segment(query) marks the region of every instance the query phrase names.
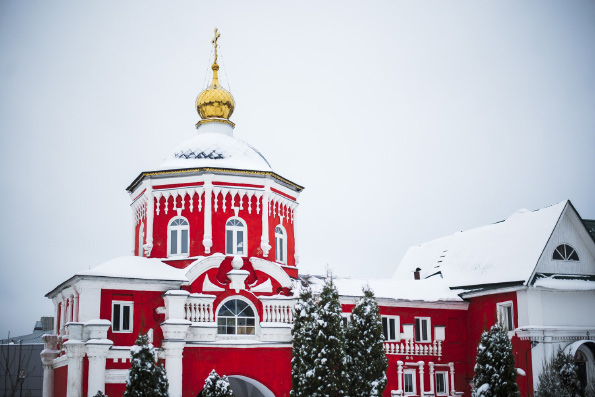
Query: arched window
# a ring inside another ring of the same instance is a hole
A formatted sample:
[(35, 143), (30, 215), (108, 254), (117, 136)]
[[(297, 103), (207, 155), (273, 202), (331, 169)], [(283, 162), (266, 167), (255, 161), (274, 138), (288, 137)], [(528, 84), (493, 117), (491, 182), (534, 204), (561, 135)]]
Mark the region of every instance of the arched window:
[(169, 234), (168, 247), (169, 256), (188, 256), (189, 252), (189, 223), (184, 217), (175, 217), (170, 223), (168, 227)]
[(231, 335), (255, 335), (255, 315), (251, 306), (247, 303), (241, 300), (233, 299), (224, 303), (220, 308), (217, 316), (218, 334)]
[(574, 249), (570, 245), (564, 244), (560, 244), (554, 251), (552, 258), (554, 260), (575, 261), (579, 261), (578, 255)]
[(287, 257), (287, 237), (285, 232), (282, 226), (278, 225), (275, 229), (275, 246), (276, 260), (277, 262), (286, 263)]
[(226, 254), (233, 255), (245, 255), (246, 251), (245, 247), (247, 247), (247, 234), (246, 227), (244, 221), (239, 218), (234, 217), (228, 220), (226, 224)]
[(138, 243), (138, 256), (144, 256), (143, 253), (143, 247), (145, 234), (144, 223), (141, 223), (140, 228), (139, 226)]

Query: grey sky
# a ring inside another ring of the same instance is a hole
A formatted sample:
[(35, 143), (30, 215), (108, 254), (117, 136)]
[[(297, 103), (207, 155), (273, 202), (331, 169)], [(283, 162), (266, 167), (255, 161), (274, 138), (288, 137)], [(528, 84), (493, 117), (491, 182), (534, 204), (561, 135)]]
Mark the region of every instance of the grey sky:
[(300, 197), (299, 242), (302, 272), (322, 273), (327, 263), (339, 275), (390, 277), (408, 246), (463, 230), (501, 220), (520, 208), (536, 209), (570, 198), (582, 216), (595, 219), (595, 1), (446, 1), (296, 2), (66, 2), (0, 1), (0, 166), (4, 181), (0, 198), (0, 266), (0, 307), (3, 313), (0, 335), (28, 333), (39, 316), (52, 313), (52, 305), (43, 295), (76, 272), (131, 252), (131, 219), (125, 187), (141, 172), (156, 167), (166, 152), (195, 133), (194, 97), (203, 89), (210, 62), (212, 30), (216, 26), (221, 30), (222, 78), (228, 80), (236, 102), (236, 136), (259, 149), (279, 174), (307, 187)]

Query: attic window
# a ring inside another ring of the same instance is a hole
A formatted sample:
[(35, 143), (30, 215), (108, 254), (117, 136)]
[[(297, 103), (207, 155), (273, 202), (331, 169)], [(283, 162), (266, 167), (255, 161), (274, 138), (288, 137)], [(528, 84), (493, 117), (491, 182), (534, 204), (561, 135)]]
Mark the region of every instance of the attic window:
[(575, 261), (579, 261), (578, 255), (574, 249), (569, 245), (565, 244), (561, 244), (554, 251), (552, 259), (554, 260)]

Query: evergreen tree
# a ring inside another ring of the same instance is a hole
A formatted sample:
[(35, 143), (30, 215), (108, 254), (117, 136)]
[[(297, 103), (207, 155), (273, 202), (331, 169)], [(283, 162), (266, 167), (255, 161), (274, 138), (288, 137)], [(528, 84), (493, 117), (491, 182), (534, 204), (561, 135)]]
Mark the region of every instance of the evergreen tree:
[(124, 397), (164, 397), (169, 396), (168, 389), (168, 383), (164, 368), (161, 364), (156, 364), (155, 348), (149, 342), (148, 335), (140, 333), (136, 341), (135, 345), (131, 347), (131, 366), (126, 383), (126, 389), (124, 393)]
[(95, 395), (94, 397), (109, 397), (107, 396), (102, 392), (98, 390), (98, 391)]
[(360, 299), (352, 312), (346, 333), (347, 370), (350, 381), (348, 395), (353, 396), (382, 396), (387, 383), (386, 372), (388, 364), (384, 348), (384, 339), (381, 319), (377, 303), (372, 291), (368, 287), (364, 289), (364, 296)]
[(293, 356), (292, 361), (292, 389), (290, 393), (291, 397), (310, 397), (314, 391), (312, 379), (314, 362), (311, 349), (314, 344), (314, 325), (317, 314), (317, 309), (309, 283), (306, 281), (301, 289), (299, 297), (294, 309), (294, 324), (292, 330), (293, 347), (292, 352)]
[(536, 393), (539, 397), (581, 397), (581, 388), (573, 357), (559, 349), (557, 355), (545, 363), (539, 377), (539, 382)]
[(314, 343), (310, 351), (314, 359), (311, 379), (313, 390), (311, 397), (318, 397), (327, 396), (332, 397), (347, 395), (348, 379), (345, 371), (346, 363), (346, 357), (344, 347), (345, 341), (344, 330), (342, 324), (342, 310), (339, 300), (339, 296), (330, 274), (325, 281), (317, 307), (318, 312), (313, 331)]
[(202, 397), (232, 397), (234, 396), (228, 379), (225, 375), (221, 377), (217, 374), (217, 372), (213, 369), (207, 378), (206, 377), (204, 388), (202, 392)]
[(499, 324), (495, 324), (489, 331), (484, 331), (477, 349), (477, 355), (474, 378), (475, 388), (473, 392), (473, 397), (513, 397), (520, 396), (517, 383), (516, 382), (517, 372), (512, 351), (512, 345), (505, 330)]

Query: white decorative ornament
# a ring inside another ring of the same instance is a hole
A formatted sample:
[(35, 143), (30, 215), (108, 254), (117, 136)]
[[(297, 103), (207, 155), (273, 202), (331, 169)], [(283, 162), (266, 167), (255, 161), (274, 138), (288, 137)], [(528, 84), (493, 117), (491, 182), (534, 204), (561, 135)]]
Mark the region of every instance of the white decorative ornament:
[(207, 274), (203, 282), (202, 290), (206, 292), (219, 292), (224, 291), (224, 288), (222, 288), (218, 286), (211, 282), (208, 276)]
[(243, 266), (243, 260), (241, 256), (234, 256), (233, 261), (232, 259), (231, 265), (233, 269), (238, 270), (242, 268)]

